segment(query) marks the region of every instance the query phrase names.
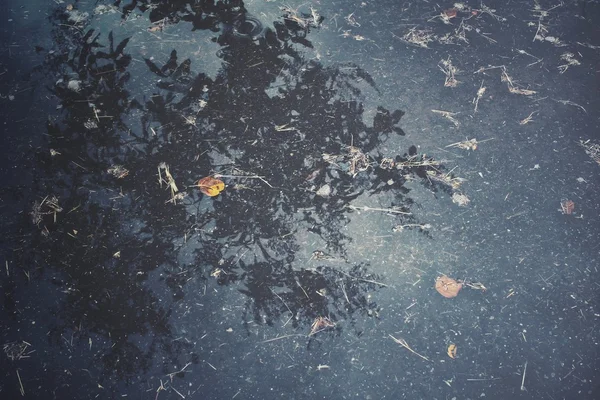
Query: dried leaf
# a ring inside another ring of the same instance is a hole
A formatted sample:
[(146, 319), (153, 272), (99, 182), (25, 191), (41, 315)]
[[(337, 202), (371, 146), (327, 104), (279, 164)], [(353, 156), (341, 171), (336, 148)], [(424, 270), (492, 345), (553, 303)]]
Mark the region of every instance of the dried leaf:
[(455, 280), (444, 275), (436, 279), (435, 287), (438, 292), (443, 296), (447, 298), (452, 298), (457, 296), (459, 292), (462, 288), (463, 284), (458, 282)]
[(212, 197), (216, 196), (220, 193), (225, 189), (225, 185), (223, 181), (214, 178), (209, 176), (201, 179), (196, 183), (202, 193)]
[(450, 344), (448, 347), (447, 352), (448, 356), (453, 359), (455, 359), (457, 352), (457, 348), (455, 344)]
[(564, 214), (568, 215), (572, 214), (575, 208), (575, 203), (571, 200), (564, 200), (562, 201), (561, 202), (561, 212)]
[(448, 19), (453, 18), (455, 18), (457, 15), (457, 11), (459, 11), (455, 8), (449, 8), (451, 9), (444, 10), (443, 13)]

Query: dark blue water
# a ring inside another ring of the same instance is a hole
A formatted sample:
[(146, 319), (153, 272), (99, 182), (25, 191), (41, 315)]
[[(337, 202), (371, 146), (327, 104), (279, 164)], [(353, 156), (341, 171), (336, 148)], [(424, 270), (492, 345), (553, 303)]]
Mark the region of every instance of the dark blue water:
[[(137, 1), (130, 2), (2, 3), (0, 96), (4, 151), (0, 161), (2, 236), (0, 394), (2, 398), (285, 399), (447, 399), (504, 398), (591, 399), (598, 397), (599, 257), (599, 188), (600, 110), (598, 3), (456, 3), (341, 2)], [(454, 299), (443, 298), (434, 288), (436, 277), (445, 274), (466, 284)], [(208, 175), (222, 180), (226, 186), (218, 196), (205, 196), (195, 183)], [(451, 343), (457, 347), (455, 359), (446, 354)], [(475, 138), (477, 149), (462, 147)], [(571, 199), (573, 211), (560, 205)]]

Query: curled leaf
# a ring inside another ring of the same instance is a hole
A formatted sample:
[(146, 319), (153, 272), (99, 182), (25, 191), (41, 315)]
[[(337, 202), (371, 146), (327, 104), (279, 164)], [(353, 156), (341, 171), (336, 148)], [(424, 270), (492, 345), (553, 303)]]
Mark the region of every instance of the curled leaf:
[(453, 359), (456, 357), (457, 352), (457, 348), (455, 344), (450, 344), (448, 347), (447, 352), (448, 356)]
[(223, 181), (214, 178), (209, 176), (201, 179), (196, 183), (202, 193), (212, 197), (216, 196), (220, 193), (225, 189), (225, 185)]

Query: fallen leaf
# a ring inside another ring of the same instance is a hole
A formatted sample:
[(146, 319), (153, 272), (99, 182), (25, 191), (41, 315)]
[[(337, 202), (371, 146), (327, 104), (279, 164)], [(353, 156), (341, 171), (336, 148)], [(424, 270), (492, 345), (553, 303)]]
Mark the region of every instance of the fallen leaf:
[(443, 12), (447, 18), (452, 19), (450, 18), (455, 18), (457, 15), (457, 9), (455, 8), (452, 8), (448, 9), (443, 11)]
[(201, 192), (211, 197), (217, 196), (220, 193), (225, 189), (225, 185), (223, 181), (214, 178), (209, 176), (201, 179), (197, 182), (197, 186), (198, 186)]
[(453, 359), (455, 359), (457, 352), (457, 348), (455, 344), (450, 344), (448, 347), (447, 352), (448, 356)]
[(444, 275), (436, 279), (435, 287), (438, 292), (443, 296), (447, 298), (451, 298), (456, 297), (459, 292), (462, 288), (463, 284), (458, 282), (455, 280)]
[(575, 208), (575, 203), (571, 200), (564, 200), (562, 201), (561, 202), (561, 209), (562, 213), (568, 215), (572, 214)]

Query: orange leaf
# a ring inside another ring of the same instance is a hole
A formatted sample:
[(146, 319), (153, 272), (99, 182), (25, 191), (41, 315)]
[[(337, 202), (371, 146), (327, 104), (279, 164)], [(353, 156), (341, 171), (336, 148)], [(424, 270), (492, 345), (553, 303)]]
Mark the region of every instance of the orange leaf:
[(196, 183), (202, 193), (212, 197), (216, 196), (220, 193), (225, 189), (225, 185), (223, 181), (214, 178), (209, 176), (201, 179)]
[(453, 359), (456, 357), (457, 352), (457, 348), (455, 344), (450, 344), (448, 347), (447, 352), (448, 356)]
[(451, 298), (456, 297), (463, 286), (463, 284), (453, 279), (444, 275), (437, 278), (435, 284), (435, 289), (443, 296), (447, 298)]

